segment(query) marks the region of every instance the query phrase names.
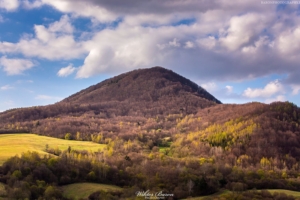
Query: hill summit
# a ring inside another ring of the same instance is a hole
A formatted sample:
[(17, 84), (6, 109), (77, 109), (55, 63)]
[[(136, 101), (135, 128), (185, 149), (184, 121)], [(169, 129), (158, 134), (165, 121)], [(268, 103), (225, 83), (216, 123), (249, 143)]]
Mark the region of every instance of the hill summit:
[(189, 98), (192, 96), (200, 101), (205, 101), (207, 100), (218, 104), (222, 103), (220, 101), (210, 94), (204, 89), (193, 82), (170, 70), (160, 67), (152, 67), (154, 68), (140, 69), (125, 73), (106, 80), (81, 91), (63, 100), (62, 102), (81, 103), (96, 103), (108, 101), (138, 101), (155, 102), (165, 98), (172, 98), (176, 96), (185, 96), (185, 98)]

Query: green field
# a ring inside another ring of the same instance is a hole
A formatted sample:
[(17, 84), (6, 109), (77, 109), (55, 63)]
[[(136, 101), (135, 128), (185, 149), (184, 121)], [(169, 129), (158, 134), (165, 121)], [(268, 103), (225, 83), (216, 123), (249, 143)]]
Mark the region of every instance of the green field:
[[(291, 195), (295, 197), (300, 199), (300, 192), (296, 191), (287, 190), (281, 189), (267, 189), (267, 191), (268, 191), (272, 194), (276, 193), (274, 192), (281, 193), (285, 193), (287, 195)], [(211, 195), (199, 197), (188, 198), (187, 200), (204, 200), (208, 197), (215, 197), (226, 194), (230, 193), (230, 191), (226, 190), (222, 190), (224, 191), (221, 191), (217, 193)], [(261, 190), (256, 190), (259, 191)]]
[(75, 183), (77, 184), (73, 184), (67, 185), (62, 187), (63, 192), (63, 196), (69, 198), (75, 199), (88, 198), (88, 196), (94, 192), (101, 190), (108, 191), (113, 191), (122, 190), (122, 188), (118, 187), (118, 186), (102, 184), (90, 183)]
[(0, 200), (5, 198), (1, 198), (7, 195), (6, 194), (5, 185), (2, 183), (0, 183)]
[(159, 152), (164, 153), (171, 148), (169, 147), (159, 147)]
[(69, 146), (73, 149), (79, 150), (96, 151), (103, 149), (105, 145), (91, 142), (83, 141), (66, 140), (32, 134), (0, 134), (0, 165), (9, 158), (16, 155), (20, 155), (24, 152), (31, 151), (35, 151), (41, 154), (46, 154), (45, 149), (47, 143), (49, 147), (54, 149), (58, 148), (61, 150), (67, 150)]
[(227, 190), (223, 190), (221, 191), (211, 195), (198, 197), (189, 198), (186, 200), (204, 200), (208, 197), (217, 197), (217, 196), (229, 193), (231, 192)]
[(276, 192), (281, 193), (285, 193), (287, 195), (291, 195), (297, 198), (300, 198), (300, 192), (296, 191), (287, 190), (281, 189), (268, 189), (268, 191), (272, 194), (274, 194)]

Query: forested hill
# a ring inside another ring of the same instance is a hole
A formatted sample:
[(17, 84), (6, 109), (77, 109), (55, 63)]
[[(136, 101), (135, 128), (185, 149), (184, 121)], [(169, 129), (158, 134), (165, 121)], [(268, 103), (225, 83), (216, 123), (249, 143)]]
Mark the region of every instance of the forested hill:
[(0, 113), (0, 132), (28, 132), (55, 137), (76, 140), (87, 140), (114, 146), (115, 152), (124, 151), (122, 143), (129, 143), (134, 152), (150, 151), (155, 147), (167, 147), (166, 155), (179, 158), (188, 157), (203, 158), (205, 162), (215, 162), (226, 163), (231, 166), (238, 166), (245, 167), (261, 165), (268, 169), (300, 169), (298, 165), (300, 161), (300, 109), (294, 104), (287, 102), (278, 102), (270, 104), (252, 103), (239, 105), (229, 104), (222, 104), (211, 95), (194, 83), (171, 71), (158, 67), (132, 71), (102, 82), (96, 85), (79, 92), (58, 103), (48, 106), (16, 109)]
[(184, 95), (186, 99), (196, 98), (200, 101), (208, 100), (213, 102), (222, 103), (217, 99), (195, 83), (171, 71), (161, 67), (153, 67), (153, 68), (134, 70), (106, 80), (81, 91), (69, 97), (62, 101), (68, 103), (77, 103), (81, 104), (90, 103), (96, 103), (110, 101), (144, 102), (151, 103), (164, 100), (166, 98), (170, 99), (176, 97), (183, 98)]
[[(59, 135), (73, 127), (77, 128), (78, 124), (82, 127), (87, 126), (86, 122), (88, 118), (105, 119), (112, 119), (118, 117), (124, 117), (141, 118), (144, 120), (148, 118), (162, 117), (172, 114), (195, 114), (200, 109), (213, 106), (222, 103), (201, 87), (189, 80), (169, 70), (159, 67), (152, 67), (154, 68), (136, 70), (123, 74), (101, 82), (98, 84), (83, 90), (55, 104), (47, 106), (40, 106), (28, 108), (12, 109), (0, 114), (0, 132), (22, 131), (37, 132), (44, 134), (50, 131), (50, 127), (42, 131), (36, 128), (45, 124), (41, 123), (47, 121), (52, 124), (53, 120), (59, 123), (58, 119), (70, 120), (70, 125), (67, 129), (67, 124), (60, 126), (56, 133), (51, 133), (54, 135)], [(76, 117), (82, 117), (85, 116), (85, 120), (81, 119), (81, 123), (76, 123), (76, 127), (71, 125)], [(20, 126), (10, 126), (16, 123), (20, 123)], [(142, 119), (131, 119), (134, 121), (138, 121)], [(99, 122), (94, 122), (99, 125)]]

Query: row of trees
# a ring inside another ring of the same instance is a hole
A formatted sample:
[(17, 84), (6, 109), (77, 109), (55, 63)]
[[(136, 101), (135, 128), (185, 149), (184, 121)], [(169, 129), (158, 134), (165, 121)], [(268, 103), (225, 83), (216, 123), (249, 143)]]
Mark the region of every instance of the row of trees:
[[(174, 194), (175, 198), (185, 198), (189, 196), (195, 196), (211, 194), (216, 192), (223, 188), (228, 189), (234, 192), (240, 192), (255, 188), (258, 189), (281, 189), (300, 190), (300, 181), (297, 179), (299, 171), (286, 169), (278, 171), (262, 167), (242, 168), (238, 166), (233, 167), (220, 161), (206, 160), (201, 160), (192, 157), (178, 158), (173, 158), (168, 156), (154, 148), (149, 154), (143, 154), (141, 148), (134, 151), (124, 152), (122, 147), (114, 143), (109, 145), (107, 149), (102, 152), (91, 152), (74, 150), (70, 147), (68, 150), (61, 152), (56, 156), (47, 155), (41, 156), (34, 152), (28, 152), (19, 157), (14, 157), (5, 162), (0, 169), (0, 181), (6, 184), (7, 196), (13, 199), (30, 199), (47, 198), (63, 199), (60, 186), (72, 183), (89, 181), (90, 182), (112, 184), (127, 188), (127, 189), (120, 193), (107, 195), (117, 199), (123, 199), (136, 196), (136, 191), (162, 191), (165, 193)], [(260, 164), (265, 165), (269, 162), (266, 159), (262, 159)], [(242, 193), (238, 195), (244, 195), (248, 196), (251, 194), (246, 193)], [(99, 196), (102, 192), (91, 195), (94, 196)], [(257, 194), (263, 196), (266, 194)]]

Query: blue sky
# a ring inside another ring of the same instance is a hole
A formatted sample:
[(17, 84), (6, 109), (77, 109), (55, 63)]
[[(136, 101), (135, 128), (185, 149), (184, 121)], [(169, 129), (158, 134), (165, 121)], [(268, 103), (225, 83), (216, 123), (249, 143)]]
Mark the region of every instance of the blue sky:
[(290, 101), (300, 106), (300, 70), (299, 66), (300, 48), (300, 10), (298, 4), (263, 4), (259, 1), (248, 0), (233, 2), (222, 0), (201, 1), (197, 0), (182, 1), (166, 0), (162, 2), (158, 0), (149, 1), (131, 0), (90, 0), (82, 1), (60, 0), (0, 0), (0, 112), (12, 108), (51, 104), (61, 100), (78, 91), (113, 76), (139, 68), (147, 68), (155, 66), (161, 66), (172, 70), (190, 79), (203, 87), (224, 103), (243, 103), (255, 101), (266, 103), (277, 101)]

